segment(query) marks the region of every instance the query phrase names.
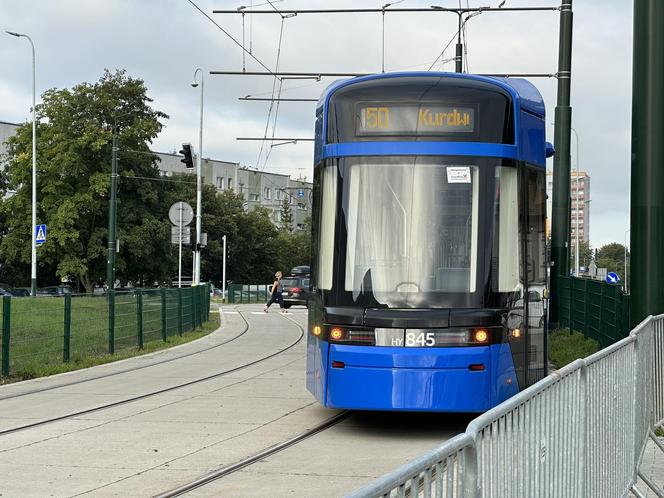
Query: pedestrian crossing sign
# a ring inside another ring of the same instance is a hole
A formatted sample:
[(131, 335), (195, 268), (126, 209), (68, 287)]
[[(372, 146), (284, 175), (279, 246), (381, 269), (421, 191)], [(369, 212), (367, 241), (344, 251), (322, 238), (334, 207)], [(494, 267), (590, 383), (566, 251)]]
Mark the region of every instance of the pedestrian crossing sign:
[(35, 243), (38, 245), (44, 244), (46, 240), (46, 236), (47, 228), (45, 224), (40, 224), (42, 225), (37, 225), (35, 229)]

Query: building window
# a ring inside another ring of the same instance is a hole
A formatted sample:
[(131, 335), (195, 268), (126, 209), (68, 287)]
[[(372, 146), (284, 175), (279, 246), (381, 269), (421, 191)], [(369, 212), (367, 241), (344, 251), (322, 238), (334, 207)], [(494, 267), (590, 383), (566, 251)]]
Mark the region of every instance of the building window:
[(217, 188), (221, 190), (225, 189), (224, 188), (224, 178), (222, 177), (217, 177)]
[(258, 194), (253, 193), (249, 195), (249, 200), (253, 202), (257, 202), (259, 201), (259, 197)]
[(305, 229), (305, 225), (301, 223), (298, 223), (296, 227), (298, 231), (299, 230), (303, 230)]
[(244, 185), (245, 184), (241, 183), (239, 185), (239, 193), (244, 193)]
[(299, 210), (305, 210), (306, 208), (305, 204), (300, 202), (300, 203), (297, 204), (298, 211)]
[(229, 177), (227, 181), (227, 186), (229, 190), (232, 190), (233, 188), (233, 179)]
[(282, 200), (282, 191), (279, 189), (277, 189), (275, 194), (276, 198), (276, 200)]
[(271, 200), (271, 190), (269, 187), (265, 187), (264, 190), (264, 197), (269, 200), (270, 198)]

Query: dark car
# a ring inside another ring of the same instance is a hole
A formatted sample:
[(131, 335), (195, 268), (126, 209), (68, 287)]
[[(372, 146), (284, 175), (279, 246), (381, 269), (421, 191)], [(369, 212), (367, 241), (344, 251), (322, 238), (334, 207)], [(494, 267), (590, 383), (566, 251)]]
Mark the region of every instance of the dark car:
[(37, 290), (37, 296), (63, 296), (66, 294), (72, 294), (72, 289), (68, 286), (51, 286), (47, 287), (44, 287)]
[(282, 294), (283, 296), (285, 308), (289, 308), (293, 305), (301, 305), (306, 306), (309, 291), (310, 275), (290, 275), (292, 276), (285, 277), (281, 280), (283, 288)]
[(6, 296), (21, 297), (29, 295), (29, 293), (23, 289), (15, 288), (4, 283), (0, 283), (0, 296)]

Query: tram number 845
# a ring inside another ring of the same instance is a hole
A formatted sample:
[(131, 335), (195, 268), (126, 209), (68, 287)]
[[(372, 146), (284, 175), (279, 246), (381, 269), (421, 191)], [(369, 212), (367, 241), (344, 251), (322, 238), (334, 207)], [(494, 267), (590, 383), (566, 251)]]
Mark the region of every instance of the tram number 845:
[(389, 127), (389, 107), (366, 107), (362, 109), (362, 119), (365, 128), (370, 129), (380, 128), (384, 129)]
[(430, 347), (435, 346), (436, 342), (434, 332), (418, 332), (420, 333), (412, 332), (407, 332), (405, 340), (406, 342), (406, 347)]

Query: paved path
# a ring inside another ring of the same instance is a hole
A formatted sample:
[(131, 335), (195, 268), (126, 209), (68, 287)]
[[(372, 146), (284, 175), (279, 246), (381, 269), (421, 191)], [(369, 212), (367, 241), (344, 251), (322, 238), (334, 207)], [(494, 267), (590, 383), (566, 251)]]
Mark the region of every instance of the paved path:
[[(217, 468), (235, 462), (305, 431), (337, 412), (321, 408), (304, 387), (306, 338), (292, 348), (272, 358), (228, 374), (140, 400), (0, 436), (0, 493), (4, 496), (151, 496), (175, 487)], [(245, 305), (224, 313), (222, 328), (204, 339), (152, 355), (0, 388), (0, 431), (91, 408), (195, 380), (257, 360), (296, 342), (306, 321), (306, 310), (296, 308), (288, 315), (260, 312), (261, 307)], [(340, 424), (293, 447), (191, 493), (196, 496), (338, 496), (352, 490), (430, 448), (465, 428), (470, 417), (355, 413)]]

